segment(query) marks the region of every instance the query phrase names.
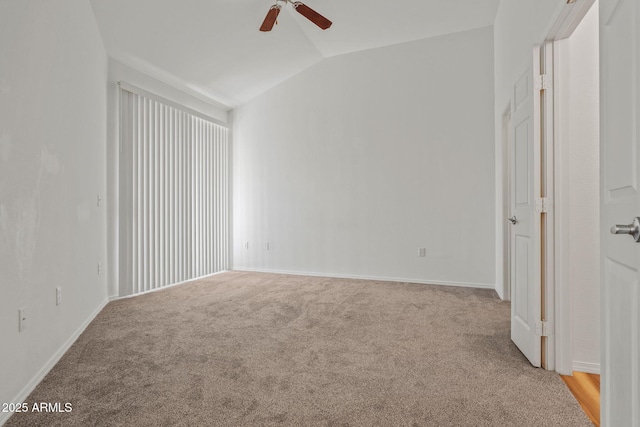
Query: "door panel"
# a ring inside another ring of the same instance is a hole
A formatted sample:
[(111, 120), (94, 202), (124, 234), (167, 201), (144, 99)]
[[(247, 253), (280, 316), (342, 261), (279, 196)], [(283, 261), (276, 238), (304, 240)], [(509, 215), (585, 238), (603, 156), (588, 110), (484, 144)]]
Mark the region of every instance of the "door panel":
[[(610, 397), (611, 422), (608, 424), (613, 426), (622, 425), (632, 425), (624, 420), (629, 420), (631, 415), (628, 398), (634, 395), (633, 376), (628, 374), (633, 372), (634, 366), (633, 354), (635, 353), (634, 344), (637, 340), (633, 336), (633, 328), (624, 328), (612, 332), (609, 338), (611, 347), (617, 350), (609, 355), (610, 369), (608, 373), (610, 378), (619, 378), (611, 390)], [(610, 319), (611, 325), (621, 325), (628, 323), (628, 319), (633, 319), (637, 313), (637, 304), (634, 304), (634, 299), (637, 303), (638, 271), (627, 266), (608, 260), (606, 281), (613, 290), (609, 295), (611, 307), (616, 307), (610, 313)]]
[(515, 130), (515, 165), (516, 169), (515, 186), (515, 201), (517, 207), (527, 207), (531, 204), (530, 189), (530, 163), (532, 163), (530, 157), (529, 122), (530, 116), (526, 120), (518, 125)]
[(516, 236), (515, 253), (516, 264), (515, 269), (515, 281), (516, 289), (514, 289), (515, 312), (514, 317), (524, 328), (528, 328), (529, 316), (529, 300), (528, 296), (529, 280), (529, 271), (528, 267), (530, 255), (530, 238), (522, 236)]
[(535, 48), (530, 64), (514, 86), (514, 110), (512, 114), (513, 125), (513, 148), (511, 152), (511, 215), (517, 217), (517, 222), (512, 226), (510, 267), (511, 275), (511, 339), (534, 366), (541, 366), (541, 339), (536, 333), (536, 322), (541, 319), (540, 245), (540, 215), (535, 212), (535, 197), (540, 194), (540, 154), (539, 97), (534, 96), (533, 78), (535, 70), (539, 70), (539, 49)]
[(614, 14), (609, 18), (607, 26), (607, 37), (604, 39), (608, 60), (617, 66), (608, 67), (608, 81), (613, 82), (608, 89), (611, 98), (616, 100), (607, 105), (608, 111), (607, 115), (609, 130), (608, 137), (617, 140), (616, 144), (607, 144), (607, 176), (609, 191), (618, 192), (625, 189), (636, 188), (636, 156), (630, 154), (635, 153), (635, 127), (633, 117), (635, 113), (635, 92), (629, 89), (634, 88), (635, 72), (635, 50), (632, 41), (634, 37), (634, 30), (633, 26), (634, 18), (632, 9), (636, 7), (633, 1), (621, 1)]
[(601, 298), (602, 331), (601, 392), (601, 420), (603, 426), (640, 426), (640, 324), (638, 312), (640, 308), (639, 273), (640, 268), (640, 244), (628, 235), (612, 235), (608, 229), (615, 224), (630, 224), (634, 217), (640, 216), (640, 195), (638, 191), (638, 156), (640, 149), (640, 140), (638, 135), (640, 87), (640, 70), (638, 66), (640, 7), (636, 0), (600, 0), (601, 68), (601, 225), (602, 271)]

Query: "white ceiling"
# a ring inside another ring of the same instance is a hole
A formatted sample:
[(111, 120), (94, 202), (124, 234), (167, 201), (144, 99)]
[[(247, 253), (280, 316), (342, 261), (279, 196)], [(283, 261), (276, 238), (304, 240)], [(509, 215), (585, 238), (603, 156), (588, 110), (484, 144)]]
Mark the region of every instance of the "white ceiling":
[(500, 0), (406, 0), (399, 2), (376, 0), (304, 0), (305, 4), (333, 21), (332, 27), (323, 31), (294, 11), (290, 5), (284, 6), (273, 31), (265, 33), (258, 30), (273, 0), (90, 0), (109, 56), (134, 68), (173, 85), (199, 94), (232, 109), (325, 58), (346, 53), (493, 25)]

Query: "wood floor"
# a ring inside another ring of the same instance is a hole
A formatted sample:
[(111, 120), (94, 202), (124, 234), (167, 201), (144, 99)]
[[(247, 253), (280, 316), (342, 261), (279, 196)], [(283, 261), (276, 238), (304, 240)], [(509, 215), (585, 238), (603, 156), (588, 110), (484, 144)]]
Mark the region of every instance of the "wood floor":
[(576, 398), (587, 415), (596, 426), (600, 427), (600, 375), (577, 372), (573, 372), (573, 376), (561, 376), (566, 385)]

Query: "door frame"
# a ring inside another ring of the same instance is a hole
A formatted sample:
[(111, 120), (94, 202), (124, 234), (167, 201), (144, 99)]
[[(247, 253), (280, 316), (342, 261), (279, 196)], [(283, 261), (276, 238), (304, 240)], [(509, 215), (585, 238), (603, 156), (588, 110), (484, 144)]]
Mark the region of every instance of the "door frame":
[(497, 237), (501, 240), (504, 253), (504, 262), (497, 265), (498, 274), (501, 274), (502, 283), (496, 289), (501, 299), (507, 301), (511, 301), (511, 282), (510, 278), (511, 272), (511, 225), (506, 218), (510, 218), (511, 202), (511, 171), (512, 167), (511, 162), (511, 146), (512, 142), (511, 137), (512, 127), (511, 117), (512, 111), (512, 103), (510, 100), (502, 114), (502, 159), (501, 163), (502, 167), (502, 198), (501, 215), (498, 215), (500, 228), (503, 233)]
[(550, 166), (543, 170), (549, 197), (553, 202), (546, 216), (547, 220), (546, 232), (542, 237), (545, 249), (546, 268), (543, 274), (545, 281), (543, 285), (544, 300), (543, 305), (548, 320), (553, 322), (554, 335), (543, 348), (543, 361), (546, 357), (546, 369), (553, 370), (565, 375), (571, 375), (573, 371), (572, 308), (572, 291), (565, 262), (568, 258), (568, 243), (570, 237), (566, 229), (566, 210), (564, 201), (568, 195), (567, 183), (561, 172), (560, 163), (554, 160), (560, 158), (560, 146), (553, 142), (562, 140), (567, 131), (566, 126), (561, 117), (564, 100), (560, 83), (562, 70), (559, 66), (562, 53), (557, 42), (570, 37), (594, 4), (596, 0), (581, 0), (574, 3), (566, 3), (544, 39), (544, 72), (551, 81), (549, 96), (545, 97), (542, 121), (550, 125), (544, 128), (545, 139), (544, 144), (546, 148), (545, 163)]
[(542, 45), (540, 51), (540, 71), (546, 80), (545, 87), (541, 93), (540, 109), (541, 141), (541, 197), (547, 200), (546, 211), (541, 216), (541, 266), (542, 320), (551, 325), (549, 330), (554, 331), (548, 336), (542, 336), (542, 366), (548, 370), (556, 370), (558, 345), (554, 325), (557, 325), (558, 314), (556, 310), (556, 283), (555, 266), (562, 263), (556, 263), (556, 201), (557, 165), (556, 159), (555, 127), (557, 122), (555, 118), (556, 94), (554, 78), (554, 51), (552, 42), (546, 41)]

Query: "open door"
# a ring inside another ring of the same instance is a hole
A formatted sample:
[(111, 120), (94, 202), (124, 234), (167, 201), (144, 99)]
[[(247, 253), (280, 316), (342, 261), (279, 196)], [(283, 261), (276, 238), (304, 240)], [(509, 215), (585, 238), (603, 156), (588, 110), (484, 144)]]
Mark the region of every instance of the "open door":
[(540, 68), (540, 49), (535, 47), (530, 64), (514, 86), (512, 121), (511, 176), (510, 175), (511, 215), (510, 221), (512, 225), (510, 252), (511, 298), (511, 339), (535, 367), (541, 366), (541, 336), (542, 332), (541, 313), (541, 234), (540, 209), (536, 209), (540, 195), (540, 98), (537, 81)]
[[(640, 426), (640, 291), (639, 282), (640, 260), (640, 231), (633, 220), (640, 215), (640, 174), (638, 169), (640, 150), (640, 63), (640, 6), (637, 0), (600, 0), (601, 120), (601, 276), (601, 418), (603, 426)], [(624, 226), (612, 229), (617, 223)]]

